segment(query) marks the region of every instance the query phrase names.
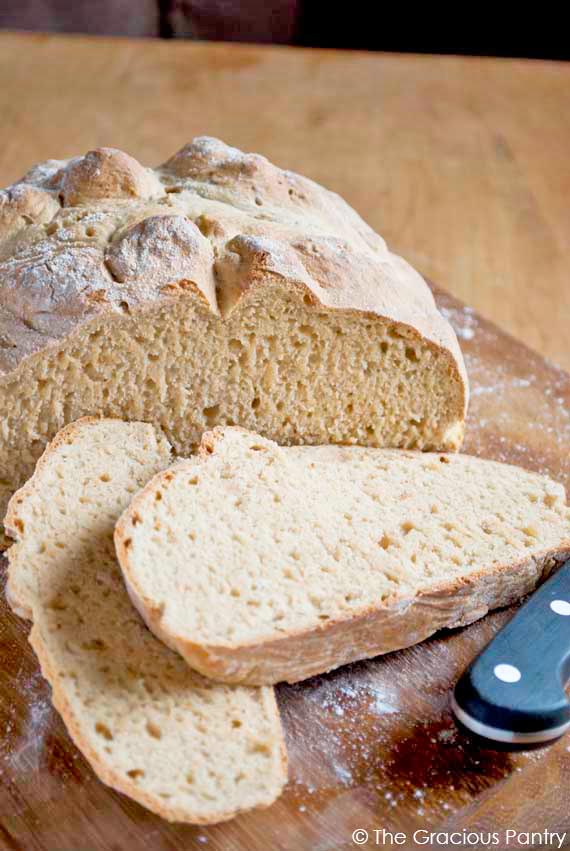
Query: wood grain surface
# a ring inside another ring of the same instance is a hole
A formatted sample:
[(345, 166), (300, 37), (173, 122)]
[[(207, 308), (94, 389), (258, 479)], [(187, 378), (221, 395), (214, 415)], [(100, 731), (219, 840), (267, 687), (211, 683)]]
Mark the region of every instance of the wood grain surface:
[[(413, 848), (414, 830), (533, 831), (570, 831), (570, 736), (550, 748), (512, 755), (482, 748), (456, 730), (449, 709), (450, 690), (463, 669), (510, 614), (498, 611), (467, 629), (446, 632), (410, 650), (357, 664), (295, 686), (278, 687), (290, 758), (289, 783), (282, 798), (267, 810), (245, 814), (226, 824), (208, 828), (170, 825), (101, 784), (71, 742), (49, 700), (49, 691), (27, 642), (27, 625), (11, 614), (0, 594), (0, 848), (15, 851), (240, 851), (340, 851), (354, 847), (351, 832), (359, 827), (370, 831), (372, 849), (374, 828), (405, 832), (410, 840), (403, 848)], [(470, 452), (548, 472), (570, 489), (570, 376), (551, 365), (442, 292), (438, 302), (455, 327), (465, 353), (473, 392), (466, 448)]]
[[(304, 173), (340, 192), (413, 264), (547, 356), (570, 368), (570, 292), (567, 257), (570, 228), (570, 67), (554, 63), (393, 56), (239, 46), (160, 43), (1, 34), (0, 39), (0, 186), (14, 180), (39, 159), (71, 156), (101, 144), (120, 146), (147, 163), (157, 164), (195, 134), (208, 133)], [(211, 829), (168, 825), (127, 799), (105, 788), (67, 738), (26, 640), (27, 628), (0, 603), (0, 848), (21, 851), (159, 851), (202, 849), (217, 851), (341, 851), (352, 847), (352, 829), (469, 829), (570, 830), (570, 743), (566, 738), (550, 749), (514, 755), (484, 750), (457, 733), (449, 713), (449, 690), (461, 670), (509, 614), (502, 611), (467, 629), (446, 633), (414, 649), (349, 667), (298, 686), (278, 688), (292, 765), (287, 793), (272, 807)], [(447, 296), (439, 298), (457, 329), (474, 389), (466, 450), (548, 472), (570, 487), (570, 377)]]
[(570, 243), (570, 63), (391, 55), (244, 46), (5, 34), (0, 36), (0, 186), (14, 180), (38, 160), (76, 155), (98, 145), (118, 145), (150, 165), (160, 162), (196, 134), (214, 134), (239, 147), (263, 153), (280, 165), (299, 171), (338, 191), (417, 268), (542, 353), (570, 370), (570, 288), (568, 259)]

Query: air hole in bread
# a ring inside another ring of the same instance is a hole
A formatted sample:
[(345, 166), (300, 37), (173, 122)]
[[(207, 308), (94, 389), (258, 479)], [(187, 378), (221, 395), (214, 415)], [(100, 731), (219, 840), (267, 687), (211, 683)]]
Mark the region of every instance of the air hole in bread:
[(233, 338), (229, 340), (228, 347), (230, 352), (239, 354), (243, 350), (243, 346), (242, 342), (238, 339)]
[(87, 650), (100, 651), (106, 649), (106, 643), (100, 639), (96, 638), (89, 641), (83, 642), (81, 646), (83, 650)]
[(420, 359), (415, 349), (411, 347), (406, 347), (405, 351), (405, 355), (408, 360), (416, 362)]
[(147, 721), (146, 730), (149, 736), (156, 739), (162, 739), (162, 732), (160, 728), (156, 724), (151, 721)]
[(534, 538), (538, 537), (538, 533), (537, 529), (533, 526), (528, 525), (524, 527), (523, 526), (522, 532), (529, 537), (533, 537)]
[(145, 776), (145, 772), (141, 769), (132, 769), (128, 771), (127, 772), (127, 776), (134, 780), (139, 780), (137, 779), (142, 778)]
[(109, 741), (113, 740), (113, 735), (111, 731), (107, 725), (101, 722), (97, 722), (95, 725), (95, 729), (96, 733), (105, 739)]
[(203, 408), (204, 417), (208, 426), (213, 426), (217, 421), (219, 414), (221, 405), (217, 404), (212, 406)]

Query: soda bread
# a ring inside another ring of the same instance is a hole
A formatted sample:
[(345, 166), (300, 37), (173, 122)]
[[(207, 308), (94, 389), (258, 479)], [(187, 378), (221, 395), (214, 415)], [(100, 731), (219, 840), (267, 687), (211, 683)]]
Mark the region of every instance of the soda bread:
[(221, 681), (257, 684), (300, 680), (350, 662), (412, 645), (441, 628), (469, 624), (495, 607), (509, 605), (531, 590), (570, 553), (570, 514), (563, 487), (547, 478), (521, 469), (474, 457), (352, 447), (284, 448), (245, 430), (216, 429), (203, 437), (200, 460), (190, 460), (159, 474), (137, 495), (117, 525), (115, 540), (119, 560), (131, 597), (151, 629), (198, 671)]
[(6, 524), (17, 541), (8, 552), (10, 597), (19, 612), (34, 614), (30, 640), (53, 691), (53, 701), (75, 742), (102, 781), (169, 820), (202, 823), (224, 821), (242, 810), (272, 804), (286, 781), (286, 761), (279, 715), (273, 689), (218, 685), (203, 678), (149, 632), (130, 603), (114, 553), (113, 532), (115, 522), (135, 491), (170, 461), (170, 446), (149, 424), (83, 420), (62, 430), (42, 457), (30, 482), (12, 498)]
[(405, 261), (395, 255), (340, 197), (307, 179), (273, 165), (260, 155), (243, 153), (212, 138), (196, 138), (156, 170), (145, 167), (122, 151), (103, 147), (71, 160), (44, 162), (0, 195), (0, 498), (4, 500), (28, 478), (47, 443), (63, 425), (87, 414), (150, 422), (163, 429), (177, 454), (188, 455), (205, 430), (217, 424), (240, 424), (284, 444), (338, 443), (430, 449), (458, 449), (462, 440), (467, 399), (467, 376), (454, 332), (436, 308), (428, 285)]

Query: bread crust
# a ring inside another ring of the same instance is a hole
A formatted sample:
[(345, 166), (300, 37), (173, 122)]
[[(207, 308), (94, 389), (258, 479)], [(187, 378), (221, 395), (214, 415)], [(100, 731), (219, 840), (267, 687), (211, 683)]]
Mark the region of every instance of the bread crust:
[[(174, 475), (172, 470), (157, 474), (134, 499), (117, 524), (115, 532), (116, 551), (130, 597), (148, 626), (163, 642), (183, 656), (192, 668), (213, 679), (231, 684), (267, 685), (283, 681), (294, 683), (352, 662), (399, 650), (421, 642), (439, 630), (465, 626), (481, 618), (493, 609), (511, 605), (533, 590), (570, 556), (570, 535), (557, 546), (516, 562), (496, 565), (492, 570), (483, 570), (439, 584), (407, 598), (393, 596), (381, 602), (354, 609), (344, 616), (309, 629), (291, 630), (278, 639), (229, 645), (198, 644), (181, 635), (166, 630), (162, 623), (163, 610), (141, 590), (133, 564), (129, 545), (134, 515), (142, 513), (147, 497), (162, 486)], [(224, 429), (217, 428), (203, 435), (199, 453), (205, 464), (224, 435)]]
[(555, 552), (549, 551), (520, 562), (496, 566), (492, 573), (487, 571), (446, 583), (407, 599), (383, 602), (381, 606), (370, 606), (311, 630), (291, 631), (278, 640), (232, 646), (195, 644), (182, 637), (165, 632), (161, 625), (161, 611), (138, 591), (129, 560), (128, 548), (124, 546), (125, 530), (123, 525), (117, 532), (116, 543), (118, 555), (131, 599), (150, 629), (167, 645), (182, 655), (191, 667), (211, 679), (232, 684), (265, 685), (281, 682), (295, 683), (352, 662), (396, 651), (421, 642), (440, 630), (465, 626), (483, 617), (493, 609), (509, 606), (531, 592), (570, 556), (570, 538)]
[[(13, 494), (8, 504), (4, 522), (4, 527), (7, 534), (12, 540), (8, 542), (8, 550), (6, 554), (8, 559), (8, 569), (5, 593), (9, 605), (13, 612), (23, 619), (32, 620), (33, 612), (29, 600), (25, 600), (21, 590), (18, 586), (10, 565), (10, 546), (18, 539), (21, 530), (18, 524), (22, 522), (18, 512), (18, 507), (25, 502), (34, 490), (45, 466), (49, 461), (50, 455), (62, 444), (71, 443), (80, 429), (100, 422), (101, 418), (93, 417), (83, 417), (61, 429), (48, 445), (38, 460), (33, 474), (27, 482), (17, 491)], [(107, 419), (107, 421), (119, 421)]]
[[(86, 758), (97, 776), (102, 782), (140, 804), (170, 822), (197, 824), (215, 824), (230, 820), (241, 812), (240, 808), (232, 809), (222, 809), (205, 817), (199, 813), (191, 812), (187, 809), (158, 803), (156, 796), (146, 794), (136, 783), (127, 781), (124, 776), (114, 771), (105, 763), (82, 735), (62, 688), (58, 676), (51, 667), (38, 629), (33, 626), (29, 638), (31, 645), (39, 660), (42, 674), (50, 683), (52, 690), (52, 703), (60, 715), (71, 738)], [(287, 781), (287, 755), (282, 732), (279, 727), (274, 733), (279, 740), (281, 780), (273, 793), (269, 794), (266, 800), (261, 800), (250, 809), (264, 809), (274, 803)], [(266, 688), (262, 694), (264, 707), (268, 715), (274, 715), (278, 719), (279, 713), (274, 690)]]
[[(445, 357), (451, 380), (458, 386), (457, 419), (464, 419), (468, 398), (467, 375), (454, 331), (437, 309), (428, 285), (405, 261), (390, 252), (384, 243), (340, 197), (304, 177), (276, 167), (258, 154), (246, 154), (215, 139), (199, 136), (158, 169), (148, 169), (120, 150), (104, 147), (68, 161), (49, 161), (32, 169), (22, 180), (0, 193), (0, 378), (12, 379), (20, 363), (64, 339), (98, 313), (132, 313), (181, 296), (188, 288), (223, 322), (235, 309), (243, 309), (256, 297), (264, 298), (276, 286), (323, 310), (354, 312), (393, 322), (403, 334), (423, 340)], [(186, 281), (185, 289), (175, 284)]]
[[(38, 658), (43, 676), (50, 684), (52, 691), (52, 703), (61, 716), (71, 738), (86, 758), (100, 780), (170, 822), (180, 822), (194, 824), (214, 824), (232, 819), (243, 809), (238, 807), (231, 809), (225, 808), (210, 812), (207, 816), (195, 811), (160, 802), (157, 797), (148, 793), (134, 782), (112, 768), (89, 743), (85, 737), (67, 698), (60, 673), (50, 664), (50, 655), (42, 639), (41, 631), (34, 622), (29, 637), (29, 641)], [(11, 499), (6, 521), (16, 542), (22, 533), (18, 525), (18, 506), (26, 501), (34, 491), (40, 487), (42, 474), (53, 453), (63, 444), (72, 443), (77, 434), (85, 428), (102, 422), (103, 418), (84, 417), (63, 428), (50, 443), (39, 460), (33, 476)], [(273, 734), (277, 745), (279, 758), (279, 770), (276, 774), (274, 789), (267, 789), (267, 796), (260, 799), (247, 809), (263, 809), (271, 805), (280, 794), (287, 781), (287, 753), (274, 689), (261, 689), (259, 695), (266, 716), (274, 720)], [(33, 618), (33, 607), (30, 600), (19, 597), (17, 587), (11, 587), (9, 568), (9, 578), (6, 590), (9, 604), (16, 614), (29, 619)], [(114, 422), (123, 424), (121, 420), (105, 418), (106, 423)], [(149, 429), (156, 432), (155, 428), (149, 425)]]
[[(21, 530), (19, 525), (22, 521), (18, 513), (18, 507), (25, 502), (31, 493), (36, 489), (38, 481), (42, 475), (44, 467), (48, 464), (51, 456), (58, 447), (66, 443), (73, 443), (75, 437), (79, 431), (89, 426), (98, 424), (102, 421), (122, 423), (121, 419), (85, 416), (63, 427), (48, 445), (38, 460), (33, 474), (27, 482), (17, 491), (13, 494), (8, 504), (4, 522), (4, 527), (9, 538), (7, 556), (9, 566), (5, 591), (6, 597), (11, 609), (20, 617), (29, 620), (33, 619), (33, 612), (29, 600), (25, 600), (10, 567), (10, 547), (19, 537)], [(149, 424), (148, 428), (156, 433), (157, 429)]]

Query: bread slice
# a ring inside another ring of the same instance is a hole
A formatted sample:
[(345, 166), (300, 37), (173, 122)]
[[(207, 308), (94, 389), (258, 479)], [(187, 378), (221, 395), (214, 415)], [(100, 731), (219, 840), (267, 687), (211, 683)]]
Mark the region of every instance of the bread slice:
[(456, 337), (421, 276), (387, 246), (340, 197), (309, 180), (272, 164), (262, 156), (242, 152), (215, 139), (200, 136), (156, 169), (147, 168), (122, 151), (106, 147), (69, 160), (44, 162), (0, 195), (0, 498), (3, 482), (9, 494), (25, 482), (48, 441), (67, 423), (89, 414), (150, 422), (164, 429), (177, 454), (188, 455), (205, 430), (224, 423), (248, 427), (283, 444), (355, 443), (359, 445), (457, 449), (462, 441), (467, 400), (467, 377)]
[(236, 429), (217, 429), (203, 436), (200, 460), (188, 461), (155, 477), (133, 501), (119, 522), (114, 536), (120, 564), (132, 598), (151, 629), (198, 670), (217, 680), (254, 684), (297, 681), (346, 663), (412, 645), (439, 629), (467, 624), (483, 616), (489, 609), (510, 604), (530, 591), (570, 553), (570, 516), (563, 487), (545, 477), (515, 467), (473, 457), (351, 447), (283, 448), (254, 434)]
[(130, 603), (114, 553), (113, 534), (116, 518), (147, 479), (170, 462), (170, 445), (149, 424), (83, 420), (62, 430), (40, 461), (32, 479), (11, 501), (7, 524), (18, 540), (9, 551), (10, 597), (19, 612), (32, 612), (34, 621), (30, 640), (53, 691), (53, 701), (75, 742), (102, 781), (169, 820), (197, 823), (220, 822), (243, 810), (270, 804), (279, 794), (286, 780), (286, 761), (279, 715), (272, 689), (220, 685), (204, 679), (149, 632)]

